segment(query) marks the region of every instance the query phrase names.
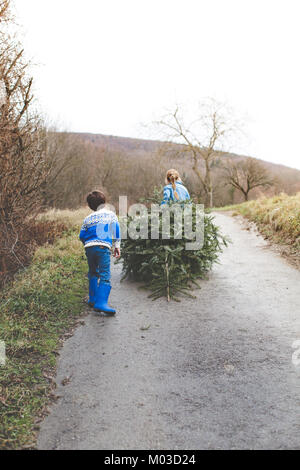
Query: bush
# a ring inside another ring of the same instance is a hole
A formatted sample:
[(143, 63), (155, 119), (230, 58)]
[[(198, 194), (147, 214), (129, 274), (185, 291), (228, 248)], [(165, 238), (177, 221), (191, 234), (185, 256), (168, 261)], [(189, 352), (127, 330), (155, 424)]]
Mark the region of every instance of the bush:
[(34, 229), (36, 238), (44, 237), (45, 227), (32, 226), (32, 219), (40, 210), (42, 205), (44, 188), (50, 169), (45, 157), (47, 149), (46, 135), (43, 123), (32, 106), (33, 98), (33, 78), (27, 73), (29, 64), (25, 58), (22, 45), (18, 41), (13, 33), (14, 27), (10, 8), (11, 0), (0, 0), (0, 125), (0, 270), (0, 283), (18, 269), (24, 267), (31, 257), (32, 249), (32, 236), (30, 232)]
[(8, 249), (3, 236), (3, 242), (0, 248), (0, 288), (9, 279), (21, 268), (28, 266), (31, 260), (37, 247), (47, 243), (51, 244), (67, 229), (66, 225), (60, 222), (45, 220), (37, 221), (31, 220), (22, 223), (22, 229), (17, 232), (10, 232), (11, 236), (14, 237), (15, 242)]

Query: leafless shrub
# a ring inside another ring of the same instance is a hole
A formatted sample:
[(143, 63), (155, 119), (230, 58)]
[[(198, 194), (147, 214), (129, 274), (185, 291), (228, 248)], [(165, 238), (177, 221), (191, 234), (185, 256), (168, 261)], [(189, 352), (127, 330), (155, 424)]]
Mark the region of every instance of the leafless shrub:
[(45, 132), (41, 120), (31, 109), (33, 98), (32, 87), (33, 79), (28, 73), (28, 63), (24, 57), (24, 51), (16, 38), (10, 36), (6, 25), (11, 23), (9, 0), (0, 0), (0, 92), (1, 96), (0, 111), (0, 243), (1, 272), (6, 272), (11, 264), (9, 260), (13, 259), (16, 267), (23, 266), (21, 251), (25, 249), (22, 234), (23, 230), (28, 218), (32, 218), (39, 211), (42, 200), (42, 189), (48, 174), (48, 168), (45, 158), (46, 147)]

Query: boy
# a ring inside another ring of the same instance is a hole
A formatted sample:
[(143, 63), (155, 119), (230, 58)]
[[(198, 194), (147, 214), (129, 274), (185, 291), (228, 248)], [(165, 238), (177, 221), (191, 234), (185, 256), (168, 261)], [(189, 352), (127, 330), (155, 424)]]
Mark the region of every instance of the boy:
[(84, 245), (89, 268), (89, 305), (94, 307), (94, 311), (103, 312), (109, 315), (113, 315), (117, 312), (107, 304), (111, 288), (110, 281), (110, 258), (113, 240), (115, 245), (114, 252), (114, 257), (120, 258), (120, 227), (117, 217), (114, 212), (105, 207), (106, 197), (101, 191), (95, 190), (88, 194), (87, 198), (87, 202), (89, 206), (94, 212), (85, 218), (80, 233), (79, 237)]

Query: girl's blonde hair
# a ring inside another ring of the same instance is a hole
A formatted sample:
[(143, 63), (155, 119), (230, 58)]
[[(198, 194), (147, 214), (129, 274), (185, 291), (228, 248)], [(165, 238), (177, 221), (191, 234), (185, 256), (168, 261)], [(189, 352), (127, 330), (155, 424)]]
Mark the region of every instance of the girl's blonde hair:
[(168, 184), (172, 184), (172, 187), (174, 191), (174, 195), (177, 200), (179, 199), (178, 192), (177, 194), (176, 187), (176, 181), (181, 181), (181, 179), (178, 171), (174, 169), (169, 169), (166, 174), (165, 183)]

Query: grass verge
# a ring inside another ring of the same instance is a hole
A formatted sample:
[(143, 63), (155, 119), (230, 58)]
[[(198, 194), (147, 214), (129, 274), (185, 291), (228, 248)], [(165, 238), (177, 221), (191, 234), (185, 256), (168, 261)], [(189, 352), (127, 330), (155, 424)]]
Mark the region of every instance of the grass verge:
[(86, 262), (82, 246), (78, 238), (78, 230), (70, 223), (70, 229), (61, 239), (57, 239), (53, 245), (46, 245), (37, 249), (30, 266), (17, 275), (13, 283), (0, 294), (0, 340), (5, 342), (6, 352), (6, 363), (0, 367), (0, 449), (18, 449), (35, 445), (38, 418), (43, 416), (54, 386), (53, 378), (55, 374), (57, 354), (63, 335), (73, 327), (84, 312), (83, 298), (86, 290)]
[(284, 245), (281, 252), (298, 265), (296, 266), (300, 266), (300, 192), (293, 196), (289, 196), (283, 193), (271, 198), (265, 198), (249, 201), (238, 205), (226, 206), (218, 210), (228, 210), (233, 211), (232, 215), (240, 214), (256, 224), (261, 234), (272, 242), (280, 245)]

